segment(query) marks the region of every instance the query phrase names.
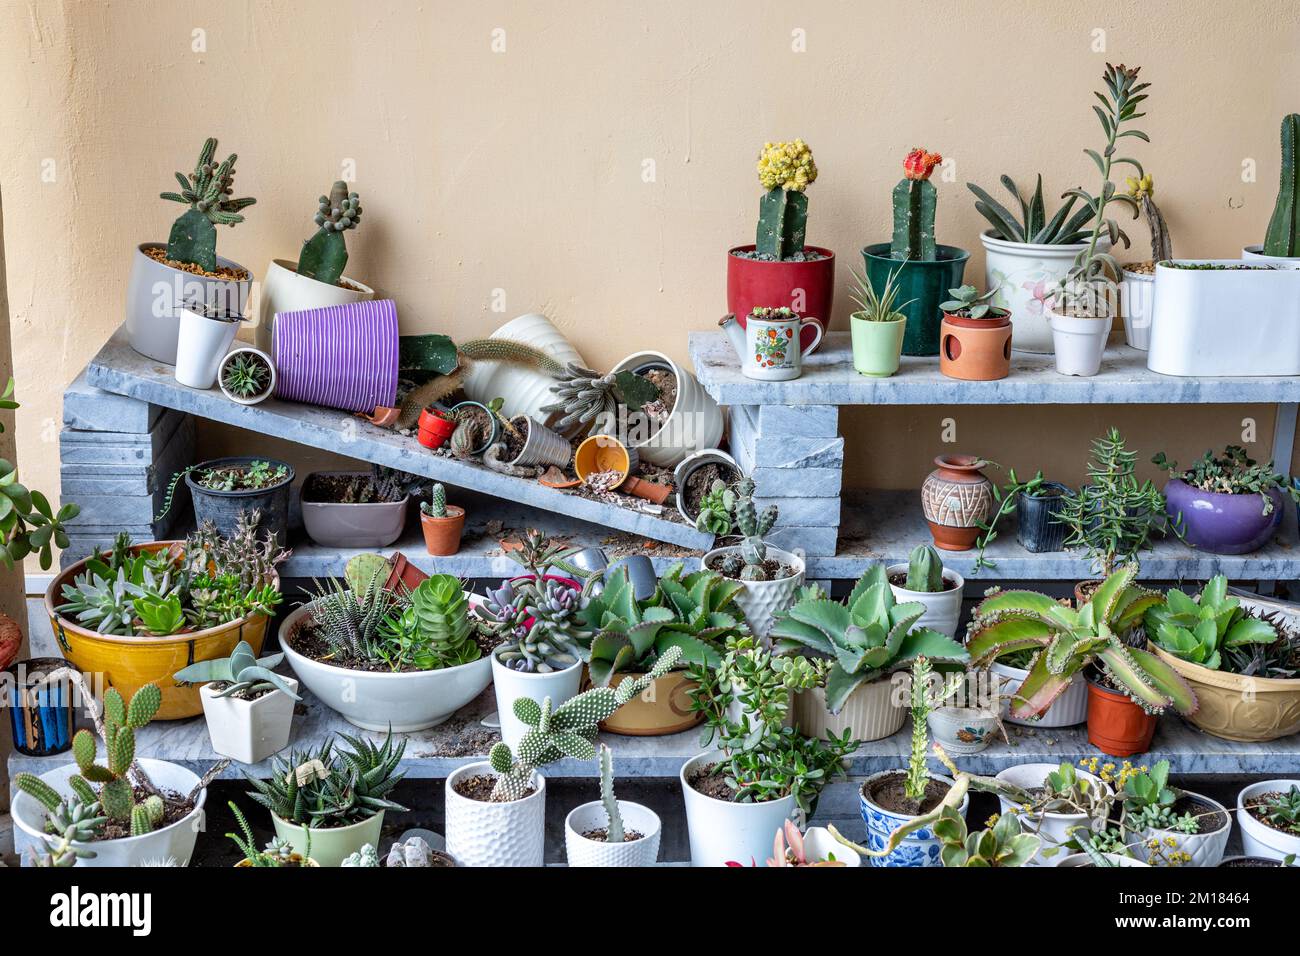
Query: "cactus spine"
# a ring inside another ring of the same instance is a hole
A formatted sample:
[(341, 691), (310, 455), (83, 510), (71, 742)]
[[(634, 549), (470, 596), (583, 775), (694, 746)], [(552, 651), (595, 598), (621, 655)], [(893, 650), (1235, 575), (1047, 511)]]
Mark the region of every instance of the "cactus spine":
[(891, 257), (895, 259), (933, 261), (938, 257), (934, 229), (938, 193), (930, 179), (931, 172), (942, 160), (941, 155), (928, 153), (918, 146), (910, 152), (904, 162), (905, 177), (893, 189), (893, 215), (894, 227), (891, 245)]
[(601, 800), (607, 815), (608, 821), (606, 843), (621, 843), (625, 841), (625, 830), (617, 799), (614, 793), (613, 786), (612, 752), (607, 745), (601, 744), (599, 752)]
[(348, 192), (346, 181), (335, 181), (328, 196), (321, 195), (314, 221), (320, 230), (304, 243), (299, 256), (297, 274), (336, 286), (343, 272), (348, 258), (343, 232), (358, 227), (362, 211), (357, 192)]
[(918, 545), (909, 555), (906, 590), (930, 593), (937, 593), (944, 590), (943, 571), (942, 561), (936, 550), (930, 545)]
[(808, 204), (805, 189), (816, 179), (817, 171), (811, 151), (801, 139), (792, 142), (766, 143), (757, 166), (761, 185), (767, 190), (761, 198), (756, 237), (756, 255), (778, 261), (792, 258), (804, 251)]
[(174, 173), (182, 191), (161, 193), (160, 198), (190, 205), (189, 209), (176, 220), (170, 231), (166, 254), (169, 260), (197, 265), (209, 273), (217, 271), (215, 225), (233, 226), (245, 220), (239, 211), (255, 203), (253, 198), (231, 199), (237, 154), (232, 154), (219, 165), (213, 160), (218, 140), (210, 137), (203, 144), (194, 172), (188, 177), (179, 172)]
[(55, 811), (62, 802), (62, 798), (55, 789), (33, 774), (24, 772), (16, 775), (13, 780), (14, 787), (35, 799), (49, 812)]
[(1279, 193), (1268, 227), (1263, 247), (1263, 254), (1273, 256), (1300, 256), (1300, 243), (1297, 239), (1297, 227), (1300, 222), (1300, 208), (1297, 204), (1297, 193), (1300, 189), (1300, 167), (1297, 163), (1297, 144), (1300, 139), (1300, 114), (1293, 113), (1286, 116), (1281, 123), (1281, 167)]

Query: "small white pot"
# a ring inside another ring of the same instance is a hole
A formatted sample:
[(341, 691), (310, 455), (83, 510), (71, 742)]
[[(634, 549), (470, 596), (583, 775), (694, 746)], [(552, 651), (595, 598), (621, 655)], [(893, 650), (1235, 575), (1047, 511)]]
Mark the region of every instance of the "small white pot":
[(341, 279), (355, 288), (327, 284), (298, 274), (296, 261), (284, 259), (273, 259), (267, 269), (266, 276), (259, 290), (256, 313), (255, 343), (258, 349), (270, 354), (274, 354), (274, 321), (276, 313), (286, 313), (353, 303), (373, 299), (376, 294), (373, 290), (346, 276)]
[(705, 752), (686, 761), (678, 774), (684, 797), (692, 866), (723, 866), (728, 862), (737, 862), (747, 867), (754, 861), (761, 866), (771, 853), (776, 833), (795, 810), (794, 797), (788, 796), (767, 802), (749, 803), (727, 802), (707, 796), (694, 789), (688, 781), (688, 775), (698, 768), (722, 759), (717, 752)]
[(1156, 283), (1154, 274), (1135, 273), (1125, 269), (1123, 273), (1121, 296), (1126, 343), (1131, 347), (1144, 351), (1149, 349), (1154, 309)]
[(685, 492), (687, 480), (695, 470), (709, 464), (717, 464), (726, 466), (735, 470), (736, 474), (740, 474), (741, 470), (732, 456), (726, 452), (716, 449), (706, 449), (687, 456), (674, 470), (675, 502), (680, 515), (689, 525), (694, 525), (696, 518), (687, 514)]
[[(895, 600), (900, 603), (915, 602), (925, 605), (926, 611), (913, 627), (927, 627), (949, 637), (955, 636), (961, 611), (964, 585), (964, 579), (954, 571), (944, 568), (943, 580), (950, 588), (941, 592), (921, 592), (890, 584)], [(890, 566), (886, 569), (887, 577), (899, 573), (906, 575), (909, 566), (904, 563)]]
[(1081, 318), (1059, 315), (1048, 308), (1048, 319), (1053, 335), (1056, 371), (1064, 375), (1089, 377), (1098, 374), (1111, 327), (1111, 319)]
[[(893, 832), (917, 817), (881, 807), (867, 796), (872, 781), (895, 774), (899, 771), (884, 771), (869, 776), (859, 788), (859, 808), (866, 827), (867, 847), (876, 852), (886, 847)], [(942, 843), (935, 835), (931, 827), (923, 827), (906, 836), (894, 850), (884, 857), (869, 857), (870, 865), (874, 867), (942, 867), (940, 856)], [(969, 804), (969, 794), (965, 794), (957, 811), (964, 817)], [(953, 785), (953, 780), (942, 775), (929, 774), (929, 779)]]
[[(463, 388), (467, 399), (485, 404), (500, 396), (502, 400), (502, 412), (509, 417), (526, 415), (545, 423), (549, 417), (540, 408), (557, 400), (551, 388), (557, 383), (548, 373), (519, 364), (500, 361), (475, 360), (463, 377)], [(560, 330), (544, 315), (531, 313), (516, 317), (493, 332), (490, 338), (522, 343), (543, 351), (561, 364), (573, 363), (584, 366), (588, 364)]]
[[(1039, 850), (1026, 866), (1050, 866), (1065, 851), (1059, 850), (1052, 856), (1044, 856), (1043, 852), (1072, 840), (1071, 829), (1082, 826), (1097, 826), (1086, 814), (1045, 813), (1032, 815), (1026, 814), (1004, 797), (999, 794), (1000, 812), (1004, 814), (1016, 810), (1023, 830), (1040, 836), (1043, 840)], [(1058, 764), (1030, 763), (1003, 769), (994, 778), (1025, 790), (1042, 787), (1048, 775), (1060, 769)], [(1076, 774), (1091, 781), (1109, 793), (1113, 793), (1112, 788), (1093, 774), (1076, 768)]]
[(861, 866), (861, 857), (852, 849), (834, 838), (826, 827), (813, 826), (808, 828), (803, 834), (804, 851), (805, 859), (813, 863), (826, 861), (833, 856), (836, 861), (849, 868), (857, 868)]
[(563, 671), (542, 674), (520, 672), (504, 666), (493, 652), (490, 656), (492, 673), (502, 740), (514, 750), (529, 728), (514, 715), (514, 701), (519, 698), (529, 698), (541, 704), (548, 696), (554, 709), (578, 694), (583, 670), (582, 662), (578, 662)]
[[(265, 400), (274, 393), (277, 377), (274, 361), (271, 356), (257, 348), (244, 346), (234, 348), (227, 353), (220, 363), (217, 379), (218, 384), (223, 394), (230, 400), (242, 405), (255, 405)], [(242, 354), (249, 354), (259, 356), (265, 363), (269, 371), (269, 380), (262, 391), (254, 395), (246, 397), (236, 395), (225, 386), (222, 374), (227, 364), (235, 357)]]
[(242, 320), (238, 317), (228, 317), (218, 310), (201, 310), (184, 306), (180, 311), (177, 353), (174, 375), (177, 382), (188, 387), (204, 390), (213, 387), (220, 364), (232, 345)]
[[(92, 858), (78, 860), (76, 866), (95, 867), (131, 867), (147, 860), (160, 860), (171, 857), (181, 866), (187, 866), (194, 849), (198, 832), (203, 829), (203, 809), (207, 794), (206, 788), (199, 793), (194, 809), (182, 819), (146, 835), (74, 845), (87, 848), (97, 854)], [(29, 862), (30, 849), (44, 850), (45, 807), (25, 792), (16, 791), (11, 807), (13, 821), (24, 838), (17, 838), (15, 848), (25, 866)], [(175, 764), (150, 758), (138, 758), (139, 765), (158, 788), (187, 795), (200, 781), (196, 774)], [(80, 772), (74, 762), (39, 775), (40, 779), (64, 796), (73, 795), (67, 780)]]
[(1300, 859), (1300, 836), (1287, 834), (1259, 822), (1244, 806), (1248, 799), (1269, 792), (1289, 792), (1291, 787), (1300, 786), (1300, 779), (1274, 779), (1248, 785), (1239, 792), (1236, 805), (1237, 821), (1242, 833), (1243, 855), (1282, 860), (1293, 855)]
[[(246, 764), (257, 763), (279, 752), (287, 746), (293, 717), (294, 699), (276, 688), (252, 701), (220, 696), (210, 683), (200, 687), (200, 695), (213, 750), (218, 754)], [(296, 693), (299, 685), (296, 679), (285, 677), (284, 682)]]
[(641, 460), (667, 468), (674, 468), (689, 455), (699, 450), (715, 448), (724, 436), (724, 422), (722, 412), (718, 404), (704, 389), (692, 373), (663, 353), (650, 351), (631, 354), (615, 365), (611, 372), (634, 371), (650, 364), (669, 366), (677, 379), (677, 397), (671, 413), (654, 434), (639, 440), (629, 434), (627, 444), (638, 451)]
[(930, 733), (947, 752), (959, 754), (973, 754), (985, 750), (998, 734), (999, 718), (996, 712), (970, 707), (944, 706), (933, 709), (928, 716), (928, 725)]
[[(773, 581), (744, 581), (742, 591), (737, 594), (736, 603), (741, 609), (754, 635), (765, 639), (778, 614), (790, 607), (796, 593), (804, 582), (805, 564), (802, 558), (790, 552), (769, 546), (767, 550), (768, 557), (796, 570), (796, 574)], [(710, 568), (714, 559), (723, 555), (738, 551), (740, 546), (727, 546), (709, 551), (703, 558), (703, 567)]]
[(1264, 255), (1262, 243), (1243, 247), (1241, 258), (1246, 261), (1252, 261), (1269, 263), (1292, 269), (1300, 269), (1300, 256), (1291, 257)]
[[(1191, 857), (1190, 862), (1183, 865), (1198, 867), (1215, 867), (1222, 860), (1232, 827), (1232, 816), (1226, 807), (1207, 797), (1189, 792), (1189, 795), (1221, 812), (1224, 816), (1225, 824), (1216, 831), (1192, 834), (1174, 830), (1155, 828), (1145, 829), (1138, 834), (1138, 844), (1130, 846), (1130, 851), (1140, 859), (1146, 858), (1153, 853), (1140, 844), (1156, 838), (1163, 844), (1165, 853), (1182, 851)], [(1164, 845), (1170, 838), (1175, 842), (1174, 848)]]
[(504, 803), (487, 802), (468, 799), (454, 791), (454, 784), (461, 779), (478, 775), (495, 775), (488, 762), (478, 762), (459, 768), (445, 779), (446, 850), (460, 866), (515, 867), (540, 867), (544, 863), (545, 777), (534, 773), (534, 793), (520, 800)]
[(1087, 684), (1081, 672), (1074, 675), (1069, 685), (1041, 717), (1034, 719), (1013, 718), (1010, 713), (1012, 702), (1010, 697), (1020, 687), (1029, 671), (995, 661), (988, 669), (998, 680), (997, 693), (1002, 696), (1001, 713), (1004, 722), (1039, 728), (1053, 728), (1075, 726), (1086, 722), (1088, 705)]
[(601, 801), (595, 801), (578, 806), (568, 814), (565, 821), (565, 836), (568, 865), (572, 867), (646, 867), (656, 865), (661, 835), (661, 822), (658, 816), (648, 808), (636, 803), (618, 800), (625, 831), (635, 830), (643, 835), (641, 839), (630, 842), (608, 843), (587, 839), (583, 833), (604, 828), (608, 825), (608, 817)]
[[(1094, 866), (1092, 859), (1085, 853), (1075, 853), (1059, 859), (1054, 865), (1058, 867), (1068, 867), (1073, 868)], [(1115, 854), (1103, 854), (1107, 859), (1118, 867), (1149, 867), (1149, 864), (1131, 857)]]

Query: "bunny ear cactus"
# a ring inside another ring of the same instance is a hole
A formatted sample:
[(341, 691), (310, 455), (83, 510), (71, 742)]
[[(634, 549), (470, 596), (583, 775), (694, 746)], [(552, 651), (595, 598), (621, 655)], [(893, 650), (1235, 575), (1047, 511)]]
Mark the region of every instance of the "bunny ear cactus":
[(755, 251), (759, 257), (779, 261), (793, 258), (804, 251), (808, 204), (806, 189), (817, 177), (817, 169), (810, 149), (800, 138), (792, 142), (766, 143), (759, 157), (757, 168), (761, 185), (767, 190), (761, 199)]
[(622, 843), (625, 839), (625, 829), (618, 802), (613, 790), (613, 753), (607, 745), (602, 744), (599, 749), (600, 784), (601, 800), (607, 817), (606, 843)]
[(348, 192), (347, 182), (335, 181), (328, 196), (321, 195), (314, 221), (320, 230), (304, 243), (298, 261), (297, 274), (331, 285), (336, 285), (341, 277), (348, 258), (344, 235), (344, 231), (357, 228), (362, 211), (357, 192)]
[(1297, 193), (1300, 189), (1300, 167), (1297, 163), (1297, 144), (1300, 140), (1300, 114), (1293, 113), (1286, 116), (1281, 123), (1281, 165), (1279, 194), (1268, 226), (1262, 251), (1265, 255), (1291, 257), (1300, 256), (1300, 242), (1297, 238), (1297, 226), (1300, 222), (1300, 206), (1297, 199)]
[(217, 270), (215, 225), (233, 226), (245, 220), (239, 211), (255, 203), (253, 198), (232, 198), (237, 155), (233, 153), (219, 165), (213, 160), (218, 140), (208, 137), (203, 146), (193, 173), (188, 177), (178, 171), (175, 175), (181, 187), (180, 192), (162, 192), (160, 198), (190, 205), (189, 209), (176, 220), (170, 231), (166, 254), (169, 260), (196, 265), (210, 274)]
[(910, 151), (904, 161), (904, 177), (893, 190), (893, 233), (891, 245), (891, 257), (895, 259), (934, 261), (938, 253), (934, 232), (937, 203), (937, 192), (930, 178), (934, 168), (942, 162), (941, 154), (927, 152), (924, 148), (916, 147)]
[[(114, 687), (105, 692), (103, 723), (106, 764), (96, 763), (97, 745), (95, 737), (87, 730), (78, 731), (72, 742), (72, 751), (80, 773), (70, 778), (69, 784), (80, 799), (94, 795), (108, 818), (131, 828), (133, 835), (151, 832), (163, 821), (162, 798), (152, 797), (137, 805), (129, 774), (135, 758), (135, 731), (147, 725), (161, 706), (161, 692), (156, 685), (147, 684), (139, 688), (128, 704)], [(94, 794), (90, 784), (100, 784), (98, 793)]]

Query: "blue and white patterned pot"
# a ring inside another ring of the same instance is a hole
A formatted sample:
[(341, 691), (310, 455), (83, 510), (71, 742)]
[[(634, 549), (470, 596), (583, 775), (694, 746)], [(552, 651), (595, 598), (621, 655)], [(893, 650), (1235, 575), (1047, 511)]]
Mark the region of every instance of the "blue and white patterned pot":
[[(892, 832), (913, 819), (913, 816), (884, 809), (865, 796), (874, 782), (900, 773), (900, 771), (885, 771), (869, 776), (859, 789), (860, 812), (866, 825), (867, 835), (866, 846), (875, 852), (884, 849)], [(940, 858), (941, 843), (935, 836), (931, 828), (925, 827), (908, 835), (894, 851), (885, 857), (869, 857), (871, 865), (878, 867), (922, 867), (942, 865)], [(930, 779), (953, 785), (953, 781), (947, 777), (930, 773)], [(966, 812), (969, 798), (965, 795), (958, 810), (963, 816)]]

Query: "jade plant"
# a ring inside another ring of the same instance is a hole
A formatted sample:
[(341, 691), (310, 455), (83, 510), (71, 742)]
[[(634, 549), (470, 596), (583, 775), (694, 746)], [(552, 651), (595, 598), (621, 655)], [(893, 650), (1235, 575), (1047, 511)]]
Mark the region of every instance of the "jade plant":
[(733, 491), (733, 522), (742, 539), (737, 549), (724, 555), (716, 567), (726, 577), (747, 582), (772, 580), (772, 572), (767, 566), (767, 546), (763, 538), (771, 531), (778, 517), (777, 505), (769, 505), (759, 513), (753, 499), (755, 485), (752, 479), (745, 477), (736, 482)]
[(328, 196), (320, 196), (314, 222), (319, 227), (317, 233), (304, 242), (298, 261), (297, 271), (299, 275), (331, 285), (338, 285), (348, 258), (343, 232), (358, 227), (362, 212), (358, 193), (348, 191), (347, 182), (336, 181), (331, 188)]
[(1227, 595), (1228, 582), (1225, 576), (1217, 575), (1208, 582), (1196, 600), (1176, 588), (1167, 591), (1163, 603), (1151, 607), (1145, 614), (1144, 622), (1147, 636), (1156, 645), (1179, 658), (1213, 670), (1230, 669), (1235, 653), (1257, 644), (1272, 644), (1278, 637), (1278, 630), (1272, 623), (1249, 614), (1238, 599)]
[(904, 161), (904, 178), (893, 189), (893, 231), (890, 254), (893, 259), (932, 261), (936, 260), (937, 250), (934, 232), (937, 201), (937, 192), (930, 178), (935, 167), (943, 161), (941, 155), (916, 147), (910, 151)]
[(1297, 162), (1297, 144), (1300, 140), (1300, 114), (1293, 113), (1284, 117), (1281, 126), (1281, 166), (1279, 192), (1268, 226), (1262, 251), (1267, 256), (1300, 257), (1300, 241), (1297, 237), (1297, 226), (1300, 221), (1300, 206), (1297, 199), (1297, 193), (1300, 189), (1300, 166)]
[(909, 556), (905, 589), (911, 591), (926, 593), (937, 593), (948, 590), (944, 580), (942, 559), (932, 546), (923, 544), (913, 549)]
[(173, 262), (192, 264), (209, 273), (217, 272), (216, 225), (234, 226), (245, 220), (239, 211), (257, 202), (254, 198), (233, 198), (233, 182), (237, 154), (232, 154), (218, 165), (214, 158), (218, 140), (210, 137), (204, 143), (194, 170), (188, 177), (179, 172), (174, 173), (181, 187), (180, 192), (162, 192), (160, 198), (188, 205), (188, 209), (173, 223), (166, 249), (167, 259)]
[(243, 699), (253, 699), (272, 690), (280, 690), (297, 701), (301, 697), (273, 670), (285, 658), (283, 653), (257, 658), (249, 644), (241, 640), (228, 658), (221, 658), (197, 662), (184, 668), (172, 676), (179, 683), (204, 683), (211, 682), (223, 685), (216, 694), (217, 698), (232, 696)]
[(1275, 508), (1271, 491), (1276, 490), (1284, 493), (1300, 505), (1300, 491), (1286, 476), (1276, 472), (1272, 462), (1261, 464), (1248, 456), (1244, 448), (1236, 445), (1227, 445), (1220, 456), (1215, 456), (1212, 450), (1208, 450), (1188, 468), (1180, 471), (1176, 462), (1168, 460), (1162, 451), (1151, 459), (1155, 466), (1191, 486), (1203, 491), (1225, 494), (1256, 494), (1260, 496), (1263, 517), (1272, 514)]
[(755, 254), (757, 258), (775, 261), (797, 260), (803, 256), (808, 211), (807, 187), (816, 180), (818, 172), (810, 149), (800, 138), (792, 142), (765, 143), (757, 164), (760, 182), (766, 191), (760, 201)]
[(1088, 238), (1087, 226), (1094, 214), (1089, 205), (1070, 215), (1079, 196), (1067, 193), (1066, 202), (1047, 220), (1041, 173), (1037, 177), (1035, 191), (1027, 201), (1013, 179), (1004, 173), (999, 181), (1015, 200), (1020, 212), (1019, 217), (974, 183), (967, 183), (967, 187), (976, 197), (976, 208), (992, 227), (994, 237), (1009, 242), (1054, 245), (1064, 245), (1078, 243)]

